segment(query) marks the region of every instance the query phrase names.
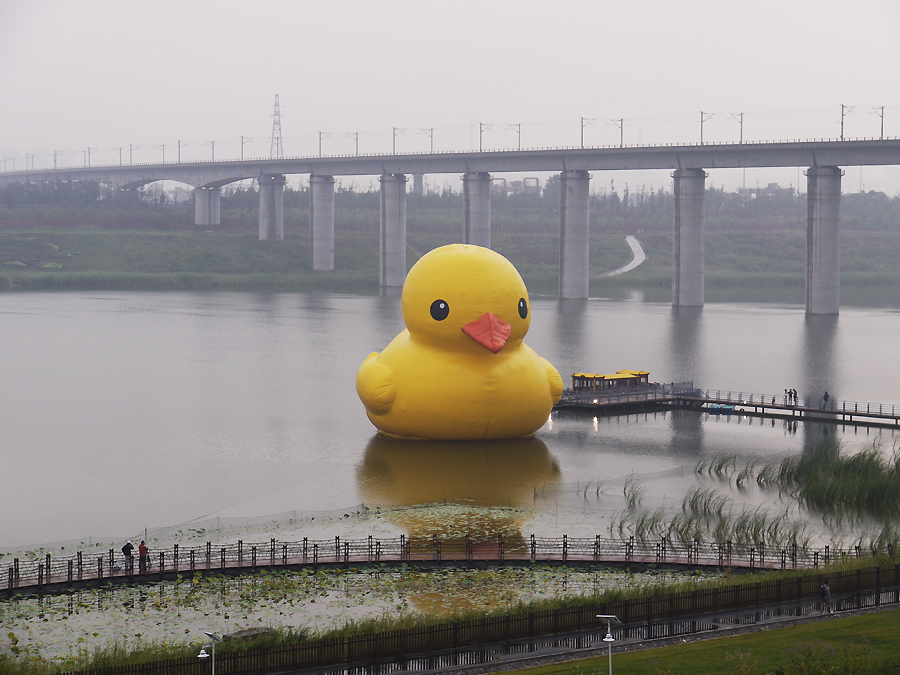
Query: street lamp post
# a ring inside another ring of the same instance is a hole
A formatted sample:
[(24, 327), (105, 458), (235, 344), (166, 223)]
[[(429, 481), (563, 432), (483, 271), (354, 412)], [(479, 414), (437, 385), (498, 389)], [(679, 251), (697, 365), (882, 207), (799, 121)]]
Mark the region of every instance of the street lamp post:
[(612, 668), (611, 649), (614, 639), (611, 634), (611, 625), (621, 625), (622, 622), (614, 615), (596, 615), (596, 617), (607, 622), (607, 634), (602, 640), (608, 644), (609, 656), (609, 675), (612, 675)]
[[(213, 633), (204, 631), (205, 633), (211, 640), (211, 675), (215, 675), (215, 643), (222, 639)], [(205, 645), (198, 654), (198, 658), (206, 658), (210, 656), (206, 651)]]

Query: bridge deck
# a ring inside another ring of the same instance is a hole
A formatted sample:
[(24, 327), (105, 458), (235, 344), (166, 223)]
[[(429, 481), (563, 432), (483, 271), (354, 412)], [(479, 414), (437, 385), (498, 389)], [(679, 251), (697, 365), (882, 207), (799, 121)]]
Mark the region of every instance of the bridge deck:
[(202, 161), (77, 166), (0, 172), (0, 185), (12, 183), (77, 180), (91, 180), (118, 187), (140, 185), (159, 180), (178, 180), (193, 186), (217, 187), (239, 180), (280, 174), (342, 175), (435, 174), (479, 172), (646, 170), (709, 169), (725, 168), (900, 165), (900, 138), (881, 139), (768, 141), (710, 144), (672, 144), (641, 146), (536, 148), (530, 149), (300, 157), (284, 158), (234, 159)]

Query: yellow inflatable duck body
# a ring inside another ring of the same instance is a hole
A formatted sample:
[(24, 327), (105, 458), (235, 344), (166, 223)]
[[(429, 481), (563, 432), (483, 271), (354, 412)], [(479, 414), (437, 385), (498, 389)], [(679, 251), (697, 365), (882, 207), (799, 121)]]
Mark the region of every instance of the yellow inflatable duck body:
[(402, 293), (401, 306), (406, 327), (381, 353), (373, 352), (364, 361), (357, 374), (356, 387), (371, 422), (384, 434), (406, 438), (444, 440), (476, 440), (517, 438), (532, 435), (545, 423), (564, 386), (557, 369), (522, 342), (531, 323), (530, 304), (525, 284), (515, 267), (504, 257), (489, 249), (473, 245), (454, 244), (437, 248), (423, 256), (409, 271)]

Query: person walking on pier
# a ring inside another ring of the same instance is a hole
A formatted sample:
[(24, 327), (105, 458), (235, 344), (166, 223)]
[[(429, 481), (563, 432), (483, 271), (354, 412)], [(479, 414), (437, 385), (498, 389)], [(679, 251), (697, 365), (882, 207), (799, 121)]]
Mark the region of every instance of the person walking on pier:
[(823, 398), (823, 408), (827, 408), (828, 407), (829, 395), (827, 391), (825, 391)]
[(820, 588), (820, 613), (832, 613), (831, 592), (827, 580), (825, 580)]

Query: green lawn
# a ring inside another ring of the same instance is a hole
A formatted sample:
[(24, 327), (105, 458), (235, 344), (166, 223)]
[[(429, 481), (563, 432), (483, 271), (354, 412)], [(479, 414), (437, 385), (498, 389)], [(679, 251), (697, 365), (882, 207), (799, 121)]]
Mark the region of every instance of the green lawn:
[[(821, 654), (832, 667), (840, 664), (842, 648), (851, 657), (865, 651), (862, 647), (868, 645), (870, 653), (868, 660), (873, 672), (900, 672), (900, 609), (846, 618), (834, 618), (786, 628), (765, 630), (733, 637), (709, 639), (691, 643), (619, 654), (613, 653), (613, 672), (617, 675), (640, 675), (669, 673), (684, 675), (703, 675), (739, 673), (749, 675), (778, 672), (779, 667), (785, 674), (797, 673), (868, 672), (860, 670), (826, 670), (791, 668), (792, 650), (798, 662), (803, 659), (797, 650), (807, 646), (808, 652)], [(516, 671), (528, 675), (603, 675), (609, 668), (608, 656)], [(815, 659), (807, 657), (806, 662), (810, 666)]]

